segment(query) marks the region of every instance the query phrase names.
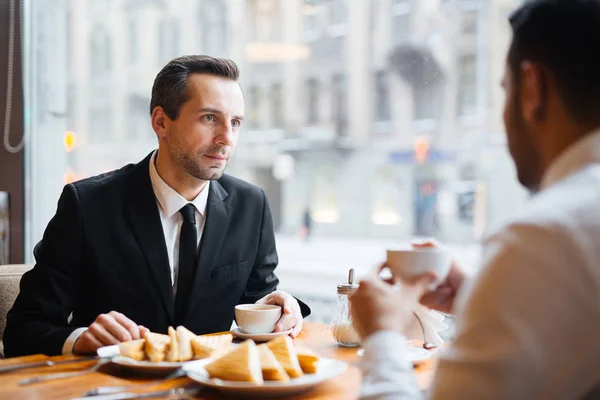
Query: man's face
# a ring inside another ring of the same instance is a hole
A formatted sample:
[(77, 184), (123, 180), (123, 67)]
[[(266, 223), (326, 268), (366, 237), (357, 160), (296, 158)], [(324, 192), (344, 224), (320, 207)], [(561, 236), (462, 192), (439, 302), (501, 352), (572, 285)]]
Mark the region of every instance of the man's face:
[(213, 180), (221, 177), (233, 153), (238, 140), (239, 132), (242, 123), (244, 112), (244, 98), (239, 84), (232, 80), (205, 74), (193, 74), (188, 77), (187, 88), (188, 100), (181, 106), (179, 114), (176, 120), (171, 120), (166, 117), (166, 147), (171, 159), (188, 174), (200, 180)]
[(541, 178), (539, 171), (540, 159), (539, 154), (532, 141), (532, 128), (526, 121), (523, 115), (521, 97), (521, 86), (512, 74), (510, 66), (506, 64), (502, 85), (505, 91), (504, 121), (509, 151), (514, 161), (516, 168), (519, 182), (525, 187), (533, 191), (537, 191)]

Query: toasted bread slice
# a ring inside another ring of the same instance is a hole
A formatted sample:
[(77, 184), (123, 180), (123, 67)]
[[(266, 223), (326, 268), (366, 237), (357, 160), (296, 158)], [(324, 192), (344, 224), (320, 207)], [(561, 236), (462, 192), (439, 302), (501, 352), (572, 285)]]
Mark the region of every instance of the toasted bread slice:
[(296, 346), (296, 350), (299, 363), (304, 373), (316, 373), (318, 364), (319, 358), (316, 353), (309, 349), (304, 347)]
[(196, 336), (195, 334), (183, 326), (178, 326), (176, 330), (179, 344), (179, 361), (187, 361), (192, 359), (194, 354), (192, 350), (191, 342)]
[(230, 381), (237, 381), (252, 382), (258, 385), (262, 385), (264, 381), (262, 375), (259, 351), (253, 340), (247, 340), (229, 352), (206, 365), (205, 368), (210, 377)]
[(300, 366), (294, 345), (291, 338), (288, 336), (280, 336), (268, 342), (267, 345), (281, 364), (287, 373), (292, 378), (300, 377), (304, 374)]
[(260, 360), (263, 377), (264, 380), (271, 381), (285, 381), (290, 379), (288, 375), (282, 366), (271, 351), (266, 344), (263, 344), (258, 346), (260, 356)]
[(170, 339), (169, 346), (168, 344), (166, 355), (166, 361), (171, 362), (176, 362), (180, 361), (180, 351), (178, 339), (176, 331), (171, 325), (168, 329), (168, 335)]
[(191, 344), (195, 357), (199, 359), (214, 357), (219, 357), (230, 350), (233, 337), (231, 334), (221, 334), (217, 335), (204, 335), (196, 336), (191, 342)]
[(170, 339), (168, 335), (160, 334), (151, 332), (147, 332), (144, 336), (145, 342), (145, 351), (150, 361), (155, 362), (160, 362), (165, 360), (166, 354), (166, 350), (167, 346), (170, 342)]
[(119, 343), (119, 350), (121, 355), (127, 357), (131, 358), (137, 361), (145, 360), (146, 356), (144, 351), (144, 347), (145, 339), (139, 339), (135, 340)]

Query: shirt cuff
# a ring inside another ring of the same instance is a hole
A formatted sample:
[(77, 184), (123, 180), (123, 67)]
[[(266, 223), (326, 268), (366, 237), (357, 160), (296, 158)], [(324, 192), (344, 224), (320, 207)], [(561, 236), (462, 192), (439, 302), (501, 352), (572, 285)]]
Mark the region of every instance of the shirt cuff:
[(78, 328), (73, 331), (67, 338), (63, 346), (62, 350), (62, 354), (65, 355), (71, 355), (73, 354), (73, 350), (75, 343), (77, 340), (87, 329), (86, 327), (81, 327), (83, 328)]
[(422, 397), (415, 378), (412, 364), (408, 359), (407, 339), (400, 333), (389, 331), (380, 331), (369, 336), (363, 343), (364, 352), (361, 362), (361, 368), (363, 372), (363, 381), (361, 389), (361, 399), (389, 399), (393, 398), (414, 399)]

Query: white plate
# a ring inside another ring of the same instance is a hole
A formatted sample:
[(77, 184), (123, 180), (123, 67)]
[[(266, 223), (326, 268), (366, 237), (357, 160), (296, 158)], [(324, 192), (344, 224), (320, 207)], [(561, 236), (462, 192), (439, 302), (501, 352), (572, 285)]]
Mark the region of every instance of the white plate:
[[(412, 346), (408, 346), (407, 349), (408, 349), (407, 358), (413, 365), (417, 365), (425, 361), (431, 357), (433, 350), (427, 350), (423, 348), (420, 348)], [(362, 357), (364, 353), (364, 349), (359, 349), (357, 352), (357, 356)]]
[(183, 366), (187, 362), (154, 362), (147, 360), (141, 361), (137, 361), (127, 357), (121, 356), (120, 354), (118, 345), (111, 346), (105, 346), (98, 349), (97, 352), (98, 356), (107, 358), (111, 358), (111, 362), (127, 368), (141, 372), (166, 373), (174, 371)]
[(224, 381), (224, 380), (210, 378), (204, 367), (211, 359), (194, 361), (186, 364), (183, 369), (191, 379), (205, 386), (225, 391), (239, 393), (257, 395), (276, 395), (280, 396), (305, 391), (325, 381), (335, 377), (343, 373), (347, 368), (347, 363), (333, 359), (321, 359), (318, 363), (317, 372), (313, 374), (306, 374), (301, 377), (291, 379), (287, 381), (265, 381), (263, 385), (257, 385), (247, 382)]
[(257, 342), (266, 342), (271, 340), (279, 336), (284, 336), (289, 335), (292, 331), (292, 329), (286, 331), (273, 333), (259, 334), (248, 334), (241, 331), (239, 327), (231, 329), (231, 333), (235, 336), (240, 339), (251, 339)]

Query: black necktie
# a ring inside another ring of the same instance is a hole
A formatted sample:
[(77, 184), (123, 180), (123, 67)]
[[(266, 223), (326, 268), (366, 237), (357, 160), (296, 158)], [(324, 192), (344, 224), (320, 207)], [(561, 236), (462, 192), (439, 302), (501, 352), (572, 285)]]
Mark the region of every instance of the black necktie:
[(186, 307), (188, 302), (194, 274), (196, 261), (197, 241), (197, 235), (195, 213), (195, 207), (191, 204), (187, 204), (179, 210), (184, 219), (180, 233), (179, 254), (179, 264), (177, 284), (177, 290), (175, 298), (175, 321), (177, 325), (182, 325)]

